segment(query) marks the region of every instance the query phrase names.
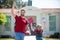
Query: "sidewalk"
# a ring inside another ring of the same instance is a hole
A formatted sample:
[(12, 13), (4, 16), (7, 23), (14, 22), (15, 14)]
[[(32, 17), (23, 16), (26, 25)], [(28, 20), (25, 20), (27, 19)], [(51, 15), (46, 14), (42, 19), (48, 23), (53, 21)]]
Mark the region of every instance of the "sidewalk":
[(23, 39), (28, 40), (36, 40), (35, 37), (36, 36), (25, 36), (25, 38)]
[[(25, 40), (36, 40), (36, 37), (34, 36), (25, 36)], [(45, 40), (44, 38), (43, 40)]]

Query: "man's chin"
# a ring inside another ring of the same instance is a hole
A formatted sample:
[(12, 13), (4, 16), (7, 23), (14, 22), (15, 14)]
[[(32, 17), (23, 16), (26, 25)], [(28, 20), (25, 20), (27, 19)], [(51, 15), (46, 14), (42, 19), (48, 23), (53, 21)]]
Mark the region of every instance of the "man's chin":
[(25, 15), (20, 15), (23, 16)]
[(24, 16), (23, 14), (22, 16)]

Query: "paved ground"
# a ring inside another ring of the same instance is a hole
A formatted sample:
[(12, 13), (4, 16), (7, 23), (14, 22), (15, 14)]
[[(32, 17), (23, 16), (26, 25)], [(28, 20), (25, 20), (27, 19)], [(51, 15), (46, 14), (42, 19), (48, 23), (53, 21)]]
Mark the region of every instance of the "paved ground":
[(29, 40), (27, 39), (32, 40), (32, 39), (35, 40), (35, 36), (29, 36), (27, 37), (26, 35), (25, 40)]

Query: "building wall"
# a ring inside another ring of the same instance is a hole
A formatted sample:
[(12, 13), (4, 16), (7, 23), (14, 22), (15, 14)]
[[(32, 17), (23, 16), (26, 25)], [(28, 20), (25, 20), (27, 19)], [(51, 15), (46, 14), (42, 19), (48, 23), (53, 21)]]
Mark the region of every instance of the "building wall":
[(53, 13), (50, 15), (56, 15), (56, 31), (50, 31), (49, 28), (49, 14), (46, 15), (45, 13), (46, 21), (46, 30), (44, 31), (44, 35), (47, 36), (48, 36), (55, 33), (56, 32), (60, 32), (59, 29), (60, 31), (60, 14), (58, 13)]
[[(36, 23), (39, 24), (39, 23), (43, 25), (44, 27), (44, 23), (43, 23), (45, 20), (46, 24), (46, 29), (42, 30), (45, 32), (43, 32), (44, 36), (48, 36), (56, 32), (59, 32), (60, 28), (59, 25), (60, 27), (60, 21), (59, 23), (60, 19), (60, 14), (58, 13), (56, 13), (52, 12), (51, 15), (56, 15), (56, 31), (50, 31), (49, 28), (49, 13), (47, 13), (47, 14), (42, 12), (42, 13), (37, 12), (39, 11), (32, 12), (34, 11), (28, 11), (26, 14), (26, 16), (36, 16)], [(45, 18), (44, 20), (42, 19)]]
[[(40, 10), (33, 7), (28, 7), (24, 8), (26, 11), (26, 15), (24, 16), (36, 16), (36, 22), (37, 24), (40, 23), (44, 26), (44, 23), (43, 23), (45, 20), (46, 24), (46, 29), (43, 30), (44, 32), (43, 31), (44, 35), (44, 36), (48, 36), (54, 33), (55, 32), (60, 32), (60, 13), (58, 12), (50, 12), (46, 13), (42, 11), (40, 11)], [(56, 31), (49, 31), (49, 15), (56, 15)], [(13, 36), (14, 36), (14, 22), (15, 22), (12, 16), (11, 17), (11, 31), (5, 31), (4, 34), (5, 34), (8, 35), (6, 34)], [(11, 13), (10, 11), (10, 13), (6, 13), (6, 15), (9, 15), (10, 17)], [(50, 13), (52, 14), (49, 14)], [(44, 20), (43, 20), (43, 19), (44, 19)]]
[(60, 32), (60, 13), (57, 13), (57, 23), (56, 21), (57, 25), (57, 32)]
[(6, 16), (11, 16), (11, 25), (7, 28), (9, 29), (8, 31), (6, 27), (5, 26), (3, 31), (0, 35), (11, 35), (13, 38), (15, 34), (14, 31), (14, 21), (15, 23), (13, 16), (12, 18), (11, 13), (6, 13)]
[[(46, 29), (42, 30), (45, 32), (43, 32), (44, 36), (48, 36), (54, 33), (55, 32), (60, 32), (59, 29), (60, 31), (60, 14), (58, 13), (53, 13), (50, 15), (56, 15), (56, 31), (49, 31), (49, 14), (40, 13), (37, 11), (33, 12), (31, 11), (29, 12), (30, 11), (26, 12), (26, 15), (24, 16), (36, 16), (36, 23), (39, 24), (39, 23), (43, 25), (44, 27), (44, 25), (43, 21), (46, 21)], [(11, 25), (11, 31), (7, 31), (3, 34), (11, 34), (9, 35), (14, 36), (14, 20), (12, 16), (11, 20), (12, 18), (11, 22), (12, 20)], [(43, 20), (43, 16), (45, 19)]]

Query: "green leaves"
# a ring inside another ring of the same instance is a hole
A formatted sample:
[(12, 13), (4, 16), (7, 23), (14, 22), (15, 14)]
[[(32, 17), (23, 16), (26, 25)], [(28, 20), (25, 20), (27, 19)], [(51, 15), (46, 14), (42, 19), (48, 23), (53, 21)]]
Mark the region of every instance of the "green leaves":
[(3, 0), (1, 1), (0, 2), (0, 8), (11, 8), (14, 0)]
[(2, 13), (0, 13), (0, 25), (5, 24), (7, 21), (6, 15)]

